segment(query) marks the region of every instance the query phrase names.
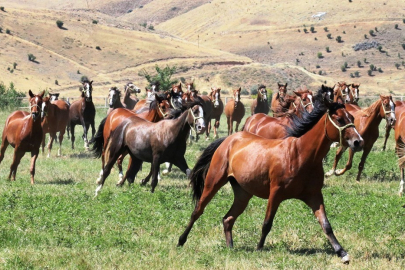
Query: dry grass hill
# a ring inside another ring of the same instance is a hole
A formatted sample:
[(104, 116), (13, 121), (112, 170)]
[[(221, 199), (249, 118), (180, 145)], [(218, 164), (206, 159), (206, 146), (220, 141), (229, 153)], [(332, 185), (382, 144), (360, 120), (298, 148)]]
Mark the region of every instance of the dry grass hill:
[[(332, 0), (282, 1), (249, 0), (245, 1), (227, 0), (200, 0), (190, 1), (168, 0), (141, 0), (137, 1), (119, 0), (42, 1), (6, 0), (0, 4), (4, 9), (0, 14), (0, 27), (4, 30), (0, 34), (0, 60), (1, 80), (5, 83), (14, 82), (18, 90), (23, 91), (30, 89), (37, 90), (47, 88), (64, 96), (77, 96), (80, 76), (86, 75), (94, 81), (96, 96), (104, 96), (111, 85), (123, 86), (128, 80), (143, 88), (147, 81), (137, 74), (143, 69), (152, 71), (154, 66), (176, 65), (178, 69), (177, 78), (194, 79), (200, 90), (207, 90), (213, 85), (220, 85), (224, 90), (241, 86), (248, 90), (259, 83), (274, 89), (278, 82), (288, 82), (291, 90), (304, 85), (315, 90), (322, 83), (332, 86), (336, 81), (360, 82), (362, 94), (391, 93), (398, 95), (404, 94), (405, 76), (405, 10), (402, 1), (361, 1), (357, 0), (336, 2)], [(366, 50), (354, 50), (353, 45), (365, 45), (372, 42), (378, 45)], [(36, 62), (28, 61), (29, 52), (36, 56)], [(62, 20), (64, 24), (61, 30), (56, 25), (56, 20)], [(368, 74), (370, 64), (375, 66), (376, 70)], [(336, 41), (339, 35), (342, 42)], [(346, 64), (346, 71), (341, 70)], [(18, 64), (14, 70), (13, 63)]]

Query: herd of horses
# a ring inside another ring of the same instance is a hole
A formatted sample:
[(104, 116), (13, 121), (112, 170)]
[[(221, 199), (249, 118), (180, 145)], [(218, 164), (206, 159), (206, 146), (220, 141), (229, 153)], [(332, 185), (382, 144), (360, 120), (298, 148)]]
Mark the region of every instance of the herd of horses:
[[(15, 149), (8, 179), (15, 180), (18, 164), (26, 152), (31, 152), (30, 182), (34, 185), (35, 165), (41, 144), (44, 153), (45, 135), (49, 132), (48, 158), (51, 152), (53, 142), (56, 138), (59, 143), (58, 155), (61, 155), (61, 148), (65, 130), (70, 136), (73, 150), (75, 141), (75, 125), (82, 125), (85, 148), (89, 148), (91, 143), (94, 155), (101, 158), (101, 170), (97, 180), (96, 197), (102, 188), (114, 165), (118, 164), (119, 172), (117, 186), (122, 186), (126, 180), (132, 184), (144, 161), (151, 164), (150, 173), (140, 182), (143, 186), (151, 180), (151, 192), (155, 191), (160, 175), (160, 165), (165, 162), (169, 163), (167, 172), (175, 165), (190, 178), (195, 207), (185, 231), (179, 238), (178, 246), (184, 245), (195, 221), (201, 216), (206, 206), (222, 186), (229, 182), (234, 193), (234, 200), (232, 206), (223, 218), (226, 246), (233, 247), (232, 228), (237, 218), (245, 209), (253, 195), (268, 200), (260, 241), (257, 248), (262, 249), (278, 208), (282, 201), (293, 198), (300, 199), (311, 208), (334, 250), (344, 263), (349, 263), (349, 255), (338, 242), (326, 215), (322, 191), (325, 176), (341, 175), (351, 168), (354, 153), (363, 150), (356, 180), (360, 181), (366, 159), (378, 137), (380, 121), (386, 119), (386, 137), (384, 148), (391, 129), (395, 129), (396, 151), (401, 172), (400, 196), (404, 188), (405, 148), (405, 101), (394, 101), (390, 95), (382, 95), (366, 109), (358, 106), (360, 84), (348, 84), (340, 81), (332, 87), (323, 85), (314, 93), (306, 88), (301, 88), (288, 95), (287, 84), (278, 84), (278, 90), (270, 97), (265, 85), (258, 86), (257, 98), (252, 101), (251, 112), (239, 133), (239, 126), (245, 114), (245, 107), (240, 98), (241, 88), (233, 90), (233, 98), (224, 105), (220, 96), (221, 88), (211, 88), (209, 95), (201, 95), (192, 82), (175, 84), (168, 90), (162, 91), (158, 82), (152, 84), (146, 89), (147, 97), (141, 101), (130, 96), (141, 92), (132, 82), (125, 85), (123, 97), (118, 87), (110, 87), (108, 98), (109, 110), (96, 131), (94, 122), (96, 111), (92, 99), (92, 81), (84, 81), (80, 87), (81, 98), (71, 104), (52, 94), (46, 98), (44, 92), (36, 95), (29, 91), (30, 112), (16, 111), (8, 116), (3, 132), (0, 153), (0, 163), (3, 159), (8, 144)], [(224, 112), (227, 119), (228, 136), (214, 141), (203, 151), (192, 171), (188, 166), (185, 156), (188, 139), (194, 134), (197, 140), (204, 132), (208, 141), (213, 119), (214, 138), (218, 138), (219, 119)], [(332, 170), (324, 174), (323, 161), (333, 143), (339, 144)], [(338, 171), (337, 166), (343, 152), (349, 148), (349, 158), (344, 168)], [(123, 159), (129, 154), (128, 167), (124, 175), (122, 167)], [(87, 136), (90, 126), (92, 130), (91, 140)], [(232, 122), (236, 123), (234, 134)], [(268, 115), (271, 110), (273, 116)]]

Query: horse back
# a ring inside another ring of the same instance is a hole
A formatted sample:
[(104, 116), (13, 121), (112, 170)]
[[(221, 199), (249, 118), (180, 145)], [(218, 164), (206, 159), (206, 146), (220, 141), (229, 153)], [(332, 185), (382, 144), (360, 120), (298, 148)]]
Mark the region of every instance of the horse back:
[(42, 129), (41, 125), (35, 125), (29, 112), (21, 111), (16, 111), (11, 113), (7, 119), (3, 132), (2, 140), (8, 140), (8, 143), (14, 147), (18, 145), (25, 151), (30, 151), (34, 147), (39, 147), (40, 143), (42, 140)]

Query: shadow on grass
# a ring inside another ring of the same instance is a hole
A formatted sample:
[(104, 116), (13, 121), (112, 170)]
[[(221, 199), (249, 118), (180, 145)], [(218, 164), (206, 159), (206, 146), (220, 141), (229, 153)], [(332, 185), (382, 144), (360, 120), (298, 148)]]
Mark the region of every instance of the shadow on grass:
[[(320, 248), (306, 248), (292, 249), (288, 247), (283, 247), (282, 249), (286, 248), (285, 249), (291, 254), (306, 255), (318, 254), (322, 254), (335, 255), (335, 252), (331, 249), (333, 248), (324, 248), (326, 249)], [(265, 245), (262, 250), (258, 251), (256, 248), (256, 243), (252, 243), (252, 246), (238, 247), (234, 248), (235, 251), (252, 252), (269, 252), (277, 250), (280, 251), (280, 246), (269, 245)]]
[(69, 156), (72, 158), (80, 158), (78, 159), (85, 158), (92, 158), (92, 160), (94, 156), (93, 156), (92, 152), (85, 152), (81, 153), (74, 153)]
[(44, 183), (44, 185), (71, 185), (75, 184), (75, 181), (72, 179), (55, 179), (51, 181), (49, 181)]

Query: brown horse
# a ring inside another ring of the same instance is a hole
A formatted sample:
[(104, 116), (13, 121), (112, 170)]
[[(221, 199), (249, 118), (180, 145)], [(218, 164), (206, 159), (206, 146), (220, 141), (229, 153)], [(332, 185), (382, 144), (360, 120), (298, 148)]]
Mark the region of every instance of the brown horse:
[(255, 196), (268, 200), (266, 213), (260, 240), (257, 249), (262, 250), (266, 237), (271, 229), (276, 212), (282, 201), (294, 198), (302, 200), (311, 208), (334, 250), (344, 263), (349, 263), (349, 256), (336, 239), (326, 215), (322, 191), (324, 182), (323, 169), (323, 159), (328, 152), (332, 141), (341, 141), (345, 146), (357, 151), (361, 150), (363, 141), (353, 125), (352, 118), (342, 104), (329, 103), (326, 99), (323, 103), (319, 103), (311, 114), (305, 114), (302, 119), (292, 114), (292, 127), (287, 129), (288, 138), (277, 140), (271, 140), (246, 132), (240, 132), (218, 140), (207, 147), (197, 162), (190, 175), (190, 180), (196, 205), (186, 229), (179, 239), (178, 245), (182, 246), (187, 240), (188, 235), (197, 219), (201, 216), (206, 206), (222, 186), (229, 181), (234, 193), (234, 200), (230, 209), (223, 218), (223, 223), (227, 247), (233, 247), (232, 228), (239, 215), (243, 213), (250, 199)]
[(306, 90), (295, 90), (297, 91), (292, 91), (297, 95), (297, 99), (296, 99), (293, 104), (296, 109), (296, 114), (300, 115), (300, 113), (304, 110), (310, 113), (312, 112), (313, 108), (313, 95), (312, 91)]
[(153, 83), (151, 83), (149, 87), (145, 87), (146, 94), (146, 99), (140, 100), (139, 103), (138, 101), (133, 109), (135, 112), (143, 107), (145, 107), (145, 105), (148, 99), (153, 98), (155, 94), (159, 94), (160, 88), (160, 83), (157, 81)]
[[(386, 124), (385, 128), (386, 132), (385, 133), (385, 137), (383, 146), (382, 150), (385, 151), (388, 138), (389, 138), (391, 129), (392, 129), (391, 125)], [(396, 112), (403, 106), (405, 106), (405, 102), (403, 101), (395, 101), (395, 114), (397, 119), (398, 117), (399, 112)]]
[(401, 173), (399, 196), (403, 196), (405, 182), (404, 178), (405, 162), (405, 102), (397, 101), (396, 104), (397, 106), (395, 111), (397, 120), (395, 124), (395, 134), (396, 148), (396, 152), (399, 158), (398, 163)]
[[(96, 134), (91, 142), (93, 146), (92, 150), (101, 148), (103, 149), (100, 155), (102, 162), (102, 169), (100, 173), (100, 179), (105, 165), (105, 159), (104, 157), (108, 141), (110, 138), (112, 132), (126, 119), (134, 115), (138, 117), (146, 120), (152, 122), (157, 122), (169, 116), (168, 114), (170, 106), (169, 102), (159, 95), (155, 94), (155, 98), (149, 98), (149, 108), (146, 110), (141, 109), (140, 111), (136, 112), (126, 109), (121, 108), (114, 110), (104, 118), (101, 122), (99, 126)], [(124, 176), (122, 168), (122, 162), (126, 154), (125, 153), (117, 159), (117, 163), (119, 170), (119, 181), (123, 181), (122, 180)]]
[(352, 104), (352, 103), (354, 99), (352, 93), (349, 88), (349, 85), (346, 84), (346, 82), (338, 82), (334, 87), (334, 102), (337, 102), (343, 104)]
[(233, 132), (233, 121), (236, 121), (236, 124), (235, 131), (238, 132), (239, 125), (245, 113), (245, 108), (241, 101), (240, 100), (240, 96), (241, 86), (237, 89), (233, 90), (233, 100), (228, 101), (225, 107), (225, 114), (227, 119), (228, 131), (228, 135), (231, 135)]
[(285, 94), (284, 96), (279, 98), (279, 102), (278, 111), (280, 112), (273, 112), (273, 117), (283, 117), (289, 114), (295, 113), (297, 109), (294, 105), (297, 98), (297, 96), (293, 95)]
[[(203, 117), (203, 111), (201, 106), (194, 103), (187, 104), (189, 109), (185, 110), (177, 119), (162, 121), (155, 123), (150, 122), (136, 116), (132, 116), (123, 121), (111, 134), (111, 136), (103, 150), (100, 144), (94, 144), (99, 146), (93, 149), (96, 156), (100, 156), (104, 151), (106, 162), (101, 177), (97, 181), (98, 186), (96, 190), (96, 195), (100, 191), (114, 164), (120, 155), (128, 151), (132, 159), (131, 168), (127, 171), (136, 176), (143, 162), (151, 162), (151, 174), (141, 181), (143, 185), (149, 181), (149, 177), (152, 176), (152, 193), (157, 185), (157, 180), (159, 169), (159, 165), (164, 162), (168, 162), (172, 163), (178, 167), (189, 176), (189, 169), (184, 156), (186, 148), (186, 140), (191, 128), (195, 128), (197, 132), (202, 133), (205, 127)], [(117, 185), (122, 185), (124, 181), (120, 181)]]
[(44, 97), (42, 105), (42, 127), (43, 131), (42, 146), (42, 153), (44, 153), (44, 150), (46, 133), (49, 133), (50, 135), (49, 141), (47, 146), (48, 150), (48, 154), (47, 157), (49, 157), (52, 149), (53, 142), (56, 137), (56, 133), (59, 132), (59, 143), (58, 156), (61, 156), (61, 148), (64, 134), (68, 124), (69, 118), (69, 105), (65, 101), (61, 100), (56, 100), (51, 102), (51, 94), (50, 97)]
[(71, 135), (72, 149), (74, 149), (75, 135), (75, 126), (81, 124), (83, 128), (83, 133), (82, 137), (84, 140), (84, 146), (87, 150), (89, 146), (87, 136), (89, 126), (91, 126), (93, 139), (95, 131), (94, 122), (96, 112), (95, 107), (92, 100), (92, 81), (86, 81), (82, 82), (83, 86), (80, 90), (81, 92), (81, 98), (70, 105), (69, 114), (69, 123), (70, 131)]
[[(109, 91), (108, 100), (109, 109), (107, 111), (107, 115), (113, 110), (117, 108), (123, 108), (127, 107), (120, 101), (121, 94), (120, 90), (116, 87), (111, 87)], [(127, 90), (126, 91), (127, 93)]]
[(221, 88), (211, 88), (210, 99), (213, 105), (210, 121), (208, 122), (207, 140), (211, 129), (211, 120), (214, 119), (214, 138), (218, 138), (218, 133), (217, 129), (219, 128), (220, 120), (220, 118), (224, 110), (224, 105), (220, 97), (220, 92)]
[(275, 116), (275, 114), (278, 114), (283, 112), (283, 107), (280, 103), (280, 98), (284, 98), (287, 92), (287, 82), (285, 85), (278, 83), (278, 90), (277, 94), (273, 95), (272, 98), (271, 104), (271, 108), (270, 108), (273, 113), (273, 116)]
[(350, 86), (351, 101), (349, 102), (352, 104), (358, 105), (359, 95), (359, 91), (360, 83), (352, 83)]
[(260, 85), (258, 90), (257, 97), (255, 100), (253, 100), (251, 107), (251, 115), (258, 114), (256, 113), (261, 113), (268, 114), (270, 109), (268, 102), (268, 100), (266, 86), (262, 85)]
[(38, 95), (34, 95), (31, 90), (29, 90), (30, 102), (29, 100), (30, 108), (30, 112), (16, 111), (10, 114), (7, 119), (3, 130), (1, 147), (0, 150), (0, 163), (2, 162), (6, 150), (9, 144), (14, 148), (14, 155), (12, 163), (10, 167), (10, 173), (8, 177), (9, 180), (15, 181), (17, 169), (21, 159), (25, 154), (27, 152), (31, 152), (31, 163), (30, 168), (31, 184), (34, 184), (35, 166), (36, 160), (38, 156), (40, 145), (42, 140), (43, 132), (41, 125), (41, 111), (44, 93), (45, 91)]
[[(141, 89), (136, 86), (131, 82), (130, 82), (126, 84), (124, 88), (124, 96), (123, 101), (122, 103), (124, 107), (130, 110), (134, 109), (135, 105), (139, 102), (139, 100), (136, 96), (136, 94), (141, 92)], [(135, 94), (135, 98), (131, 98), (131, 94)]]
[[(354, 122), (358, 131), (364, 140), (364, 148), (360, 162), (358, 166), (358, 172), (356, 180), (360, 181), (361, 174), (363, 170), (366, 159), (379, 135), (379, 125), (384, 117), (390, 126), (394, 125), (396, 120), (395, 113), (395, 105), (392, 99), (391, 95), (387, 96), (380, 95), (380, 98), (367, 108), (365, 109), (360, 109), (357, 105), (347, 104), (345, 105), (347, 110), (354, 116), (355, 120)], [(334, 174), (338, 176), (343, 174), (352, 167), (352, 162), (354, 153), (350, 148), (349, 153), (349, 158), (344, 169), (336, 170), (337, 165), (342, 155), (347, 148), (347, 147), (341, 145), (336, 154), (333, 168), (325, 175), (328, 176)]]

